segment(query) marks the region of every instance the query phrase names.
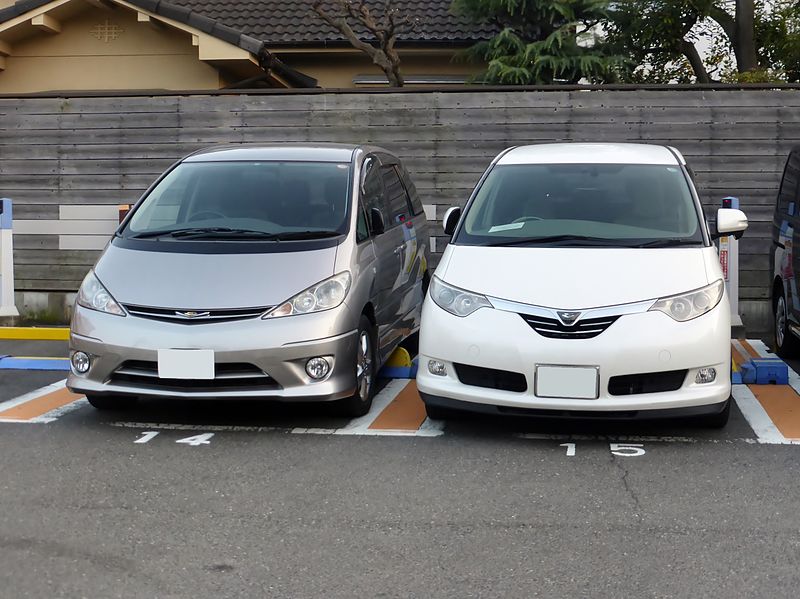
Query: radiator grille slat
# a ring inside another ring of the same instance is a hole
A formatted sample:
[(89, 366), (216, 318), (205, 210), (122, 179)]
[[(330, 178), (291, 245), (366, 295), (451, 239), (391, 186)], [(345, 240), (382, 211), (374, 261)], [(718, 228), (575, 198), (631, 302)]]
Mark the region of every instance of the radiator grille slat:
[[(244, 308), (236, 309), (202, 310), (188, 310), (130, 305), (123, 306), (128, 313), (137, 317), (190, 325), (195, 324), (204, 324), (234, 321), (259, 317), (269, 310), (270, 306)], [(193, 313), (197, 316), (185, 316)]]
[(550, 318), (525, 314), (519, 314), (538, 334), (548, 338), (565, 339), (586, 339), (595, 337), (602, 333), (617, 320), (620, 316), (610, 316), (580, 320), (572, 326), (565, 325), (560, 321), (554, 318)]

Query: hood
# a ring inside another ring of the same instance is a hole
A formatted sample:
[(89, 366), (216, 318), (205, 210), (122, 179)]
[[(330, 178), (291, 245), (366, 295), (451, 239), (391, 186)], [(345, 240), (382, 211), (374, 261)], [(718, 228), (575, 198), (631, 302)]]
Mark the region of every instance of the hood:
[(337, 247), (308, 251), (265, 253), (207, 254), (132, 250), (110, 245), (95, 267), (96, 275), (114, 298), (121, 304), (181, 309), (226, 309), (274, 306), (333, 274)]
[(466, 246), (450, 246), (443, 268), (437, 269), (437, 275), (448, 283), (467, 290), (503, 299), (546, 307), (566, 309), (584, 309), (636, 302), (680, 293), (704, 286), (709, 283), (703, 254), (707, 248), (632, 249), (628, 248), (514, 248)]

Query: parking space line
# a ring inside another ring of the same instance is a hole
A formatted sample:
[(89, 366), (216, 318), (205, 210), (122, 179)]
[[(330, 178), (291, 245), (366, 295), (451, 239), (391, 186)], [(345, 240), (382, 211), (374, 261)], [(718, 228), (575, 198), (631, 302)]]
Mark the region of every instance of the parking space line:
[(83, 398), (83, 395), (71, 393), (61, 382), (60, 387), (23, 401), (19, 397), (11, 407), (0, 406), (0, 421), (33, 421), (57, 409), (62, 408)]
[(0, 327), (0, 339), (7, 340), (69, 340), (69, 335), (70, 329), (67, 327)]
[(375, 419), (370, 425), (368, 429), (377, 430), (402, 430), (417, 431), (426, 419), (425, 408), (417, 390), (416, 382), (412, 380), (399, 392), (395, 398)]
[(788, 444), (787, 440), (777, 428), (761, 404), (747, 385), (734, 385), (732, 388), (732, 395), (736, 401), (738, 407), (741, 412), (756, 435), (759, 443), (768, 444)]
[(796, 440), (800, 441), (800, 396), (790, 387), (783, 385), (748, 385), (751, 391), (769, 416), (776, 427), (786, 439)]
[(742, 354), (734, 342), (731, 342), (731, 350), (733, 361), (735, 362), (736, 366), (740, 367), (748, 361)]
[(753, 358), (757, 358), (761, 357), (758, 351), (755, 350), (751, 345), (748, 340), (744, 339), (737, 340), (741, 347)]

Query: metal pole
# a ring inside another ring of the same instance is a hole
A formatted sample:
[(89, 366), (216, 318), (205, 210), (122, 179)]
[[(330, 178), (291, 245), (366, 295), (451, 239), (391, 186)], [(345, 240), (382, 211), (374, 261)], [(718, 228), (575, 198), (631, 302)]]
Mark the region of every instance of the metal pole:
[(12, 226), (13, 222), (12, 213), (12, 202), (9, 198), (0, 199), (0, 316), (19, 316), (14, 301), (14, 275)]

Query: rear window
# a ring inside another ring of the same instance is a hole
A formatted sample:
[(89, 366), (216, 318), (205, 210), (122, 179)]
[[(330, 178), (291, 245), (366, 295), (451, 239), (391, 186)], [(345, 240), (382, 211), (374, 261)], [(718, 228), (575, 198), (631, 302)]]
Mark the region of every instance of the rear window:
[(684, 172), (679, 166), (592, 164), (549, 164), (545, 165), (505, 165), (496, 167), (489, 173), (475, 197), (455, 242), (470, 244), (493, 244), (497, 242), (570, 236), (596, 238), (605, 242), (618, 241), (620, 246), (667, 239), (703, 242), (698, 212)]

